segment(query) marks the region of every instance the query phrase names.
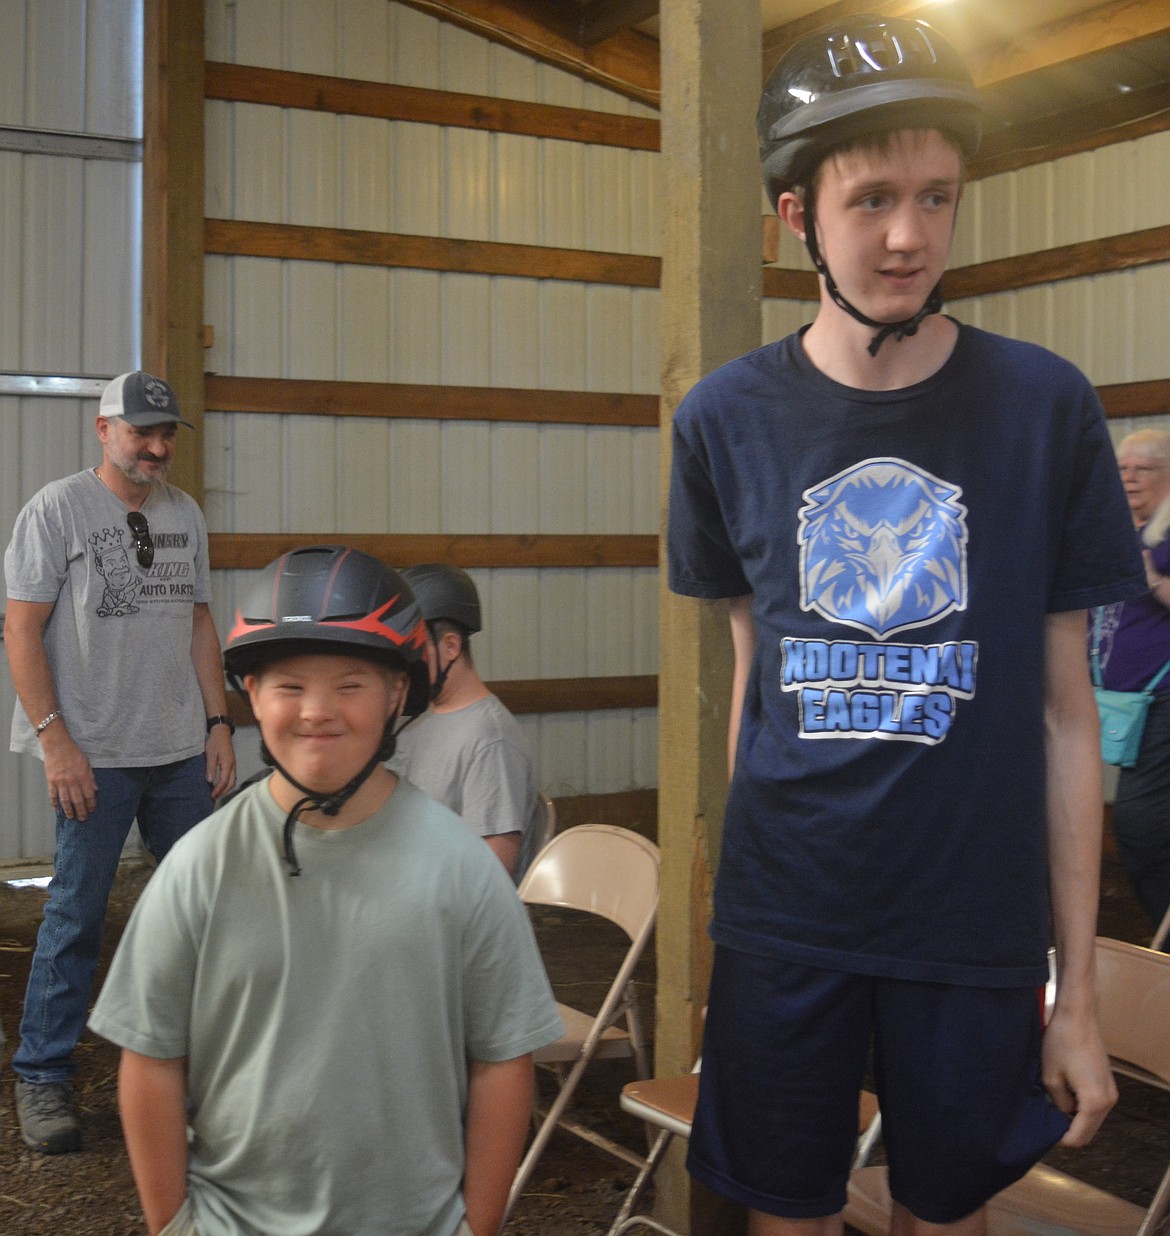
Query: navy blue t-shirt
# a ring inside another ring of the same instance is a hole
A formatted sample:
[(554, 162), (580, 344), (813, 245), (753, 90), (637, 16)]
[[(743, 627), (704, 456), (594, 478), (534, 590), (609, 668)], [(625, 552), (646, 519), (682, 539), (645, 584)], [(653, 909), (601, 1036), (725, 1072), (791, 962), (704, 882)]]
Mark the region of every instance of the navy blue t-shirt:
[(716, 887), (713, 939), (730, 947), (857, 973), (988, 986), (1020, 986), (1044, 981), (1049, 937), (1043, 719), (1044, 640), (1047, 615), (1133, 597), (1147, 588), (1111, 446), (1095, 392), (1073, 365), (1040, 348), (961, 326), (955, 350), (938, 372), (919, 384), (893, 391), (862, 391), (837, 384), (810, 364), (798, 334), (744, 356), (701, 380), (681, 404), (674, 422), (668, 553), (670, 587), (701, 599), (752, 595), (757, 645), (746, 694)]

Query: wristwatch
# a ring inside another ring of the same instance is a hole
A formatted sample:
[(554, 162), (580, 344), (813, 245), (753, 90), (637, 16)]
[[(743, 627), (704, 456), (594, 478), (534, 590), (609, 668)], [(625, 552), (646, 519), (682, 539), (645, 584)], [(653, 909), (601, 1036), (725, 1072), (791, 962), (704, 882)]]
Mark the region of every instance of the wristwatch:
[(234, 735), (236, 730), (236, 726), (228, 715), (221, 714), (207, 718), (206, 726), (208, 735), (216, 725), (223, 724), (229, 728), (229, 732)]

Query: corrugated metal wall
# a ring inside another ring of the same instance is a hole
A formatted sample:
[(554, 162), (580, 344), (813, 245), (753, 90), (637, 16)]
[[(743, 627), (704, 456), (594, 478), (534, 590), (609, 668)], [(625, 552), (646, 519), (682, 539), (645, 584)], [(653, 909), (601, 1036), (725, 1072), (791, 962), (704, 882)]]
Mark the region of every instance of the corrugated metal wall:
[[(656, 533), (658, 526), (657, 431), (644, 429), (276, 416), (208, 412), (205, 514), (212, 532), (309, 531), (423, 533)], [(208, 257), (205, 320), (216, 328), (208, 368), (230, 375), (655, 393), (659, 369), (657, 290), (252, 258)], [(650, 254), (658, 253), (658, 156), (643, 151), (215, 101), (207, 104), (207, 216)], [(388, 0), (321, 0), (311, 3), (209, 0), (207, 59), (640, 115), (653, 111)], [(488, 679), (654, 674), (657, 669), (656, 573), (650, 569), (532, 570), (475, 570), (485, 607), (485, 631), (473, 643), (478, 669)], [(544, 789), (553, 794), (621, 791), (656, 784), (656, 718), (653, 709), (523, 716)], [(224, 630), (245, 572), (216, 572), (215, 617)]]
[[(138, 254), (140, 166), (125, 149), (110, 157), (25, 152), (20, 148), (43, 141), (48, 151), (70, 147), (69, 135), (81, 135), (74, 149), (97, 149), (91, 138), (141, 139), (141, 5), (120, 0), (8, 0), (0, 46), (0, 127), (13, 131), (0, 138), (0, 373), (109, 376), (137, 364), (139, 332)], [(101, 461), (92, 424), (97, 405), (94, 399), (0, 396), (0, 537), (7, 546), (18, 509), (46, 482)], [(53, 831), (41, 766), (7, 751), (8, 728), (15, 701), (5, 657), (0, 658), (0, 861), (52, 855)]]

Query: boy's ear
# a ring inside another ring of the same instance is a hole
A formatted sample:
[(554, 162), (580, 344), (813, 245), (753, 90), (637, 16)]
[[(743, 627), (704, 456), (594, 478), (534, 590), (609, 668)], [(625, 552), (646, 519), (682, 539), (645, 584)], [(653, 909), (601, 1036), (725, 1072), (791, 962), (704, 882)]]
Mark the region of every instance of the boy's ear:
[(792, 191), (786, 191), (780, 195), (777, 205), (777, 212), (784, 225), (803, 242), (806, 238), (803, 197)]
[(256, 673), (251, 673), (244, 676), (242, 682), (254, 711), (256, 697), (256, 689), (258, 685), (259, 678)]
[(389, 694), (389, 703), (387, 715), (388, 721), (400, 715), (405, 704), (409, 688), (410, 680), (408, 673), (397, 671), (391, 671), (393, 677), (392, 688)]

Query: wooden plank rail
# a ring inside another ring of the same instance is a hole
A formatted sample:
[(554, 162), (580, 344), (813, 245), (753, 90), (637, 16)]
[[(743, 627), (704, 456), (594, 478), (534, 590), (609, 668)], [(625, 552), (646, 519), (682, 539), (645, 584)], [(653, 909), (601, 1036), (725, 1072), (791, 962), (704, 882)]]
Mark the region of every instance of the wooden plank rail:
[(210, 567), (215, 570), (261, 569), (280, 555), (300, 546), (342, 543), (398, 567), (428, 562), (444, 562), (466, 568), (515, 567), (538, 568), (650, 568), (658, 566), (658, 536), (650, 534), (579, 535), (571, 534), (405, 534), (316, 532), (312, 533), (214, 533), (209, 536)]
[(1116, 272), (1170, 260), (1170, 224), (1129, 233), (1077, 243), (958, 268), (947, 273), (944, 278), (944, 290), (949, 301), (1048, 284), (1066, 280)]
[(206, 405), (209, 410), (245, 412), (438, 420), (496, 421), (563, 424), (658, 427), (660, 399), (655, 395), (528, 389), (238, 377), (209, 375), (206, 381)]
[[(659, 396), (527, 389), (426, 386), (353, 382), (207, 376), (207, 408), (211, 411), (297, 415), (315, 415), (530, 423), (657, 427)], [(1106, 385), (1097, 389), (1108, 417), (1114, 418), (1170, 414), (1170, 379)]]
[(1165, 379), (1099, 386), (1097, 391), (1108, 418), (1138, 417), (1170, 414), (1170, 379)]
[[(293, 225), (208, 219), (205, 231), (206, 253), (371, 265), (653, 288), (660, 285), (661, 259), (651, 256)], [(946, 273), (943, 287), (950, 301), (1130, 269), (1170, 260), (1170, 224), (957, 268)], [(764, 296), (810, 301), (818, 299), (817, 277), (813, 272), (767, 267), (762, 274)]]
[(341, 263), (595, 283), (635, 287), (658, 287), (661, 259), (650, 256), (426, 236), (209, 218), (205, 222), (204, 246), (207, 253)]
[[(501, 680), (489, 682), (488, 686), (514, 714), (521, 715), (574, 712), (649, 709), (657, 707), (657, 675), (585, 678), (557, 678), (526, 680)], [(237, 692), (228, 691), (229, 712), (236, 725), (254, 725), (255, 721), (250, 708)]]
[(504, 133), (648, 151), (659, 150), (659, 123), (657, 119), (460, 93), (209, 61), (206, 66), (205, 97), (213, 99)]

